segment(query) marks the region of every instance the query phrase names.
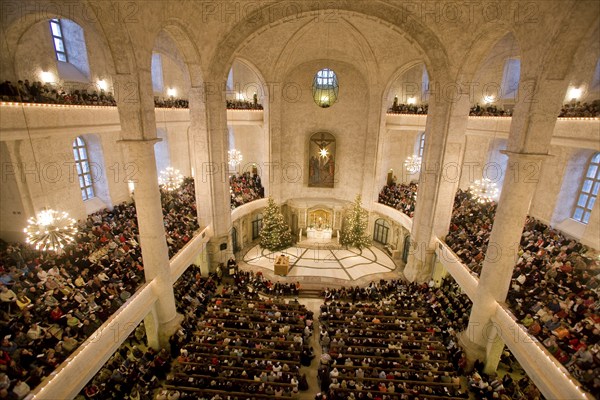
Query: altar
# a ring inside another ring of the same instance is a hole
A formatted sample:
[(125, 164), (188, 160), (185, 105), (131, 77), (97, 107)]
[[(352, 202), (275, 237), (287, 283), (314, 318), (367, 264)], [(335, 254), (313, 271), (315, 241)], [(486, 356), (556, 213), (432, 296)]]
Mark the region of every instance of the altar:
[(331, 239), (332, 237), (332, 229), (326, 228), (327, 229), (311, 228), (307, 228), (306, 232), (307, 234), (307, 238), (312, 239)]
[(289, 271), (289, 256), (286, 256), (282, 254), (276, 257), (274, 263), (274, 272), (276, 275), (287, 276), (287, 275)]

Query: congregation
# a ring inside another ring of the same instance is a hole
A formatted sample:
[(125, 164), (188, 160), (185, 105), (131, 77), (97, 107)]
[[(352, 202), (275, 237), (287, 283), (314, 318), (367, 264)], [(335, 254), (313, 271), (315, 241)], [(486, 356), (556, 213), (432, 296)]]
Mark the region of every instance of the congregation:
[(232, 210), (242, 205), (261, 198), (264, 198), (264, 188), (262, 185), (260, 176), (255, 173), (245, 172), (240, 175), (234, 174), (229, 177), (230, 191), (230, 202)]
[[(139, 243), (135, 203), (121, 203), (110, 210), (106, 209), (89, 215), (87, 219), (79, 222), (74, 244), (66, 246), (62, 253), (42, 253), (25, 244), (1, 242), (0, 247), (0, 336), (4, 338), (0, 351), (0, 367), (1, 375), (0, 399), (4, 394), (22, 398), (55, 368), (121, 306), (136, 290), (144, 280), (143, 265)], [(177, 193), (166, 193), (161, 189), (169, 254), (174, 254), (184, 246), (198, 227), (195, 213), (193, 180), (188, 179)]]
[(226, 105), (227, 109), (238, 110), (263, 110), (262, 104), (258, 103), (256, 98), (253, 102), (243, 100), (226, 100)]
[(583, 104), (579, 101), (564, 105), (561, 110), (559, 117), (600, 117), (600, 98), (589, 103), (585, 102)]
[[(564, 104), (558, 116), (560, 118), (596, 118), (600, 117), (600, 98), (589, 103), (586, 102), (582, 103), (578, 101)], [(492, 104), (483, 106), (476, 104), (470, 108), (469, 116), (504, 116), (508, 117), (512, 116), (512, 109), (509, 108), (505, 109)], [(428, 104), (423, 104), (419, 105), (413, 104), (398, 104), (395, 102), (386, 112), (396, 114), (428, 114)]]
[(416, 204), (416, 194), (417, 184), (415, 181), (408, 184), (399, 184), (392, 182), (391, 184), (383, 187), (378, 196), (378, 202), (394, 208), (413, 218)]
[[(387, 399), (468, 398), (468, 393), (462, 389), (461, 378), (465, 373), (466, 357), (458, 345), (456, 334), (465, 329), (472, 303), (451, 278), (446, 278), (438, 289), (425, 284), (407, 284), (401, 281), (387, 281), (373, 282), (365, 288), (342, 288), (334, 290), (326, 290), (326, 302), (321, 306), (320, 327), (320, 341), (323, 353), (318, 375), (322, 391), (314, 399)], [(507, 385), (495, 385), (496, 377), (490, 377), (478, 371), (478, 386), (470, 385), (469, 389), (476, 395), (482, 390), (487, 395), (475, 398), (532, 399), (540, 398), (539, 392), (526, 376), (514, 385), (508, 373), (503, 378)], [(361, 291), (367, 296), (357, 296)]]
[[(232, 399), (289, 398), (308, 388), (306, 378), (300, 371), (300, 366), (311, 366), (314, 355), (310, 342), (315, 324), (312, 313), (295, 301), (285, 302), (277, 298), (262, 300), (247, 279), (253, 275), (237, 274), (232, 284), (217, 288), (217, 276), (202, 277), (197, 269), (190, 267), (174, 286), (178, 311), (185, 316), (181, 328), (170, 340), (171, 350), (155, 352), (143, 345), (144, 331), (142, 323), (84, 389), (78, 399), (122, 398), (127, 400)], [(449, 277), (439, 288), (396, 281), (378, 281), (361, 288), (355, 287), (326, 290), (330, 295), (320, 307), (318, 337), (323, 351), (319, 361), (320, 399), (359, 399), (468, 398), (461, 381), (466, 363), (464, 354), (457, 344), (456, 333), (465, 329), (471, 301)], [(540, 399), (539, 392), (526, 376), (514, 383), (510, 374), (489, 376), (476, 369), (468, 380), (468, 389), (480, 398)]]
[[(590, 393), (600, 393), (600, 332), (598, 328), (600, 303), (597, 295), (599, 267), (598, 262), (585, 254), (588, 249), (576, 240), (567, 238), (560, 232), (529, 216), (524, 227), (507, 301), (511, 310), (521, 322), (569, 371)], [(450, 229), (445, 241), (474, 274), (478, 275), (481, 271), (488, 244), (496, 209), (496, 202), (477, 202), (470, 193), (459, 189), (455, 197)], [(401, 192), (395, 201), (406, 201), (417, 193), (415, 188), (415, 193)]]

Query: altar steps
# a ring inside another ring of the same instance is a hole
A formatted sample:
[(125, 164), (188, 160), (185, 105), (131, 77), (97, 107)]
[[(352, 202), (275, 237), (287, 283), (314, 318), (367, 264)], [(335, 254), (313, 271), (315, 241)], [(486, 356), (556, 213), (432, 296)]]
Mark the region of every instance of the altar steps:
[(300, 289), (298, 297), (305, 298), (316, 298), (320, 299), (323, 298), (323, 290), (319, 289)]

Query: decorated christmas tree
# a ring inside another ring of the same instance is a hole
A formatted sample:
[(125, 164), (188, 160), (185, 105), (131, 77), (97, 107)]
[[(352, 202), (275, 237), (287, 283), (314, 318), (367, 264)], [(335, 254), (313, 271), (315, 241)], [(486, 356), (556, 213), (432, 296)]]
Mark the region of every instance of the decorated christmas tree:
[(361, 197), (359, 193), (356, 197), (353, 208), (346, 217), (340, 240), (341, 244), (347, 246), (355, 247), (359, 249), (370, 246), (371, 242), (369, 235), (366, 233), (367, 225), (367, 212), (361, 207)]
[(260, 246), (271, 251), (276, 251), (284, 249), (290, 246), (292, 242), (291, 233), (287, 224), (279, 208), (270, 196), (268, 199), (268, 204), (263, 213), (262, 227), (259, 233), (260, 241)]

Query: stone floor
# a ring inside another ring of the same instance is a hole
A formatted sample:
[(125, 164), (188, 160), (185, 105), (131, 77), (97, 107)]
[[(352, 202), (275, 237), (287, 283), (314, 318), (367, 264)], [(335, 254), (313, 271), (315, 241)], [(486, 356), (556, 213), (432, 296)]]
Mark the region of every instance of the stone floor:
[[(352, 286), (368, 284), (371, 280), (388, 279), (400, 279), (402, 275), (397, 264), (380, 247), (372, 246), (361, 250), (354, 248), (345, 249), (334, 242), (321, 242), (308, 239), (282, 251), (274, 252), (255, 246), (247, 250), (239, 262), (241, 268), (256, 271), (260, 271), (270, 279), (276, 281), (292, 282), (299, 281), (306, 289), (306, 285), (323, 288), (327, 286)], [(282, 253), (289, 257), (290, 267), (286, 277), (274, 275), (274, 258)]]

